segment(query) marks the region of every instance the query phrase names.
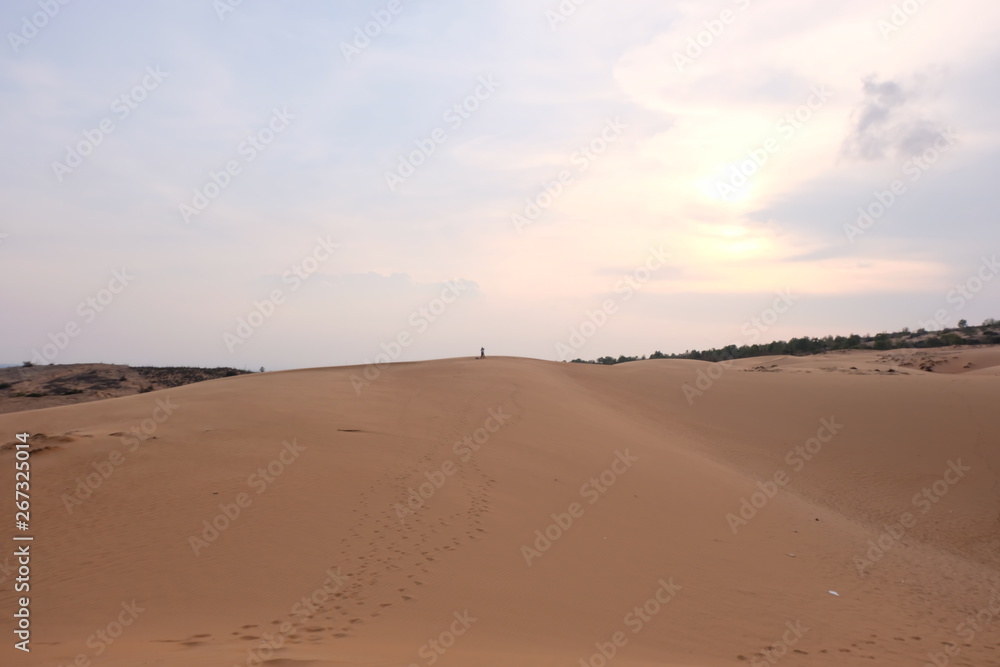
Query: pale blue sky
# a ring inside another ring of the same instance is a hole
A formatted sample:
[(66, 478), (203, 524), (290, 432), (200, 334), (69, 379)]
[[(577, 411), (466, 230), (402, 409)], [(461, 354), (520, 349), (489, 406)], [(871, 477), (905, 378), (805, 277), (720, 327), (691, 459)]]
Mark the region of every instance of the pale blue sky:
[[(567, 344), (581, 358), (748, 343), (745, 324), (771, 307), (779, 290), (791, 290), (796, 300), (758, 339), (914, 328), (944, 310), (946, 325), (1000, 316), (1000, 283), (989, 260), (1000, 250), (997, 198), (1000, 47), (993, 34), (1000, 8), (984, 0), (924, 4), (911, 15), (893, 15), (893, 3), (770, 0), (702, 2), (586, 2), (556, 24), (559, 2), (268, 2), (245, 0), (220, 18), (220, 2), (10, 1), (0, 6), (0, 85), (3, 147), (0, 230), (0, 307), (8, 324), (0, 334), (0, 361), (17, 363), (50, 346), (45, 360), (283, 368), (364, 363), (403, 333), (413, 341), (393, 359), (408, 360), (490, 353), (557, 359)], [(183, 211), (229, 162), (239, 170), (197, 216)], [(305, 281), (285, 273), (315, 252), (319, 238), (338, 246)], [(385, 177), (422, 144), (435, 149), (392, 191)], [(237, 325), (276, 289), (283, 301), (244, 338)], [(866, 230), (851, 224), (897, 181), (898, 196)], [(392, 20), (347, 60), (343, 47), (380, 14)], [(123, 267), (133, 278), (120, 294), (100, 293)], [(89, 154), (67, 170), (67, 148), (81, 146)], [(671, 256), (647, 274), (652, 248)], [(457, 299), (446, 294), (448, 281), (461, 281)], [(88, 297), (108, 301), (89, 316)], [(745, 184), (732, 174), (741, 165), (751, 173)], [(242, 143), (260, 132), (261, 150)]]

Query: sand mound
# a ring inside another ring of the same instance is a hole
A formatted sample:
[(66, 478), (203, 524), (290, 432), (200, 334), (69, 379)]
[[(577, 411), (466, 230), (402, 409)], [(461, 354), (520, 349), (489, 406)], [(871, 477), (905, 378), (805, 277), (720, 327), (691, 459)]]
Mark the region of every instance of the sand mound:
[[(102, 665), (323, 665), (597, 665), (614, 653), (614, 665), (768, 665), (782, 655), (786, 665), (921, 665), (953, 643), (960, 652), (951, 664), (1000, 663), (1000, 616), (970, 635), (958, 625), (988, 606), (1000, 578), (1000, 521), (997, 379), (979, 372), (939, 375), (857, 353), (835, 360), (785, 358), (724, 366), (688, 361), (646, 361), (610, 367), (502, 358), (397, 364), (382, 369), (337, 368), (242, 376), (105, 401), (0, 416), (0, 444), (22, 431), (32, 432), (32, 653), (13, 658), (23, 665), (69, 665), (80, 656)], [(5, 485), (13, 483), (14, 449), (0, 449)], [(870, 363), (910, 373), (852, 373)], [(12, 587), (3, 586), (0, 603), (14, 609)], [(13, 505), (5, 502), (2, 518), (13, 526)], [(779, 372), (750, 372), (774, 364)]]

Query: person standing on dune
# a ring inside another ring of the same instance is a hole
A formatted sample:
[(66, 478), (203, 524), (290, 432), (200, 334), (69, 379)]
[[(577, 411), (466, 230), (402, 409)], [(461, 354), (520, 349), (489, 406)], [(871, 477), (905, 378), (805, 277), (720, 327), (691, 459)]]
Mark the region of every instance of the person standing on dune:
[(480, 359), (484, 359), (485, 357), (485, 348), (483, 347), (481, 347), (481, 352)]

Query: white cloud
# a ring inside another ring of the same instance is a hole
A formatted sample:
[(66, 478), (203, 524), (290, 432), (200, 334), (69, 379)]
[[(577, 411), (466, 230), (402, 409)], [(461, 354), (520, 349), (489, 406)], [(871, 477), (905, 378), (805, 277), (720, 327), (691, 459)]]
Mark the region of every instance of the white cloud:
[[(367, 12), (351, 7), (298, 8), (246, 2), (221, 24), (203, 2), (177, 2), (151, 16), (131, 5), (67, 10), (19, 55), (0, 58), (0, 86), (6, 98), (0, 134), (9, 149), (0, 196), (6, 215), (0, 279), (14, 285), (27, 270), (41, 275), (0, 302), (10, 316), (29, 323), (22, 335), (0, 334), (11, 350), (30, 348), (80, 291), (123, 262), (145, 270), (148, 298), (125, 301), (114, 321), (135, 356), (166, 348), (170, 325), (156, 305), (176, 295), (187, 333), (172, 362), (214, 355), (220, 315), (238, 313), (262, 282), (319, 233), (333, 233), (347, 248), (330, 275), (254, 345), (260, 366), (304, 365), (334, 333), (346, 350), (336, 362), (352, 362), (429, 286), (458, 275), (477, 283), (477, 296), (413, 354), (440, 355), (484, 330), (510, 341), (512, 353), (548, 354), (548, 336), (559, 335), (653, 245), (663, 245), (673, 258), (616, 326), (607, 329), (601, 344), (635, 353), (636, 330), (666, 352), (686, 338), (665, 324), (664, 312), (681, 309), (686, 326), (704, 336), (727, 329), (728, 304), (789, 287), (830, 304), (850, 329), (853, 300), (881, 293), (887, 318), (908, 323), (909, 295), (936, 299), (940, 288), (979, 248), (999, 244), (990, 196), (1000, 138), (994, 120), (999, 6), (980, 0), (925, 4), (885, 39), (878, 21), (892, 19), (893, 3), (756, 0), (707, 5), (695, 2), (586, 3), (552, 31), (544, 13), (558, 4), (511, 0), (484, 7), (452, 2), (410, 7), (352, 63), (338, 50)], [(171, 77), (66, 183), (57, 187), (47, 170), (64, 145), (106, 114), (108, 104), (148, 65), (161, 64)], [(961, 140), (854, 246), (844, 240), (842, 225), (901, 174), (902, 164), (939, 125), (953, 126)], [(240, 141), (285, 104), (297, 119), (192, 225), (183, 225), (176, 206), (235, 154)], [(385, 186), (384, 173), (487, 73), (502, 81), (502, 87), (394, 194)], [(565, 168), (573, 181), (520, 236), (510, 220)], [(583, 170), (573, 155), (619, 116), (628, 128)], [(342, 276), (408, 276), (386, 292)], [(94, 341), (81, 349), (110, 358), (126, 347)], [(694, 39), (703, 43), (679, 71), (675, 58)], [(806, 328), (829, 322), (818, 315), (799, 323)], [(20, 18), (7, 6), (0, 15), (10, 25)], [(816, 105), (816, 88), (830, 90), (829, 98)], [(345, 320), (328, 315), (335, 308), (355, 316)], [(289, 346), (299, 335), (313, 343)], [(747, 163), (767, 152), (763, 165)]]

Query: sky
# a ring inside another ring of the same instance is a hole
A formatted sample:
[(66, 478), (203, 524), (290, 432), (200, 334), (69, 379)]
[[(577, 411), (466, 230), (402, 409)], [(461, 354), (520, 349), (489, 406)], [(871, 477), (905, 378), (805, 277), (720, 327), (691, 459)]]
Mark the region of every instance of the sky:
[(5, 158), (0, 165), (0, 362), (229, 366), (267, 370), (467, 356), (513, 355), (555, 360), (669, 352), (810, 336), (948, 327), (1000, 316), (999, 197), (1000, 5), (984, 0), (874, 2), (870, 0), (725, 0), (694, 2), (575, 0), (276, 2), (249, 0), (150, 1), (9, 0), (0, 5), (0, 130)]

